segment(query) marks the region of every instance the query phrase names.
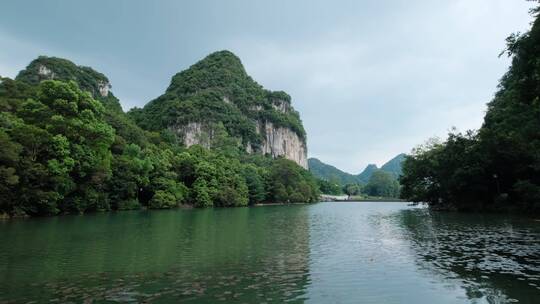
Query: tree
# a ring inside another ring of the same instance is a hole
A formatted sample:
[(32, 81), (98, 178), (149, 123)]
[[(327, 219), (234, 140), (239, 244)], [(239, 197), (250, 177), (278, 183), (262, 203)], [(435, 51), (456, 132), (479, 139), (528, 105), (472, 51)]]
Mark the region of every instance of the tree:
[[(0, 212), (12, 215), (47, 215), (142, 208), (173, 208), (185, 203), (200, 207), (228, 207), (276, 201), (295, 202), (312, 202), (318, 198), (318, 187), (311, 174), (293, 162), (244, 153), (248, 144), (256, 150), (264, 135), (256, 130), (255, 120), (272, 122), (274, 126), (290, 128), (303, 140), (305, 135), (298, 113), (290, 107), (290, 96), (282, 92), (265, 91), (247, 75), (237, 57), (228, 52), (219, 52), (173, 79), (169, 92), (143, 110), (133, 110), (130, 116), (123, 112), (117, 98), (106, 90), (108, 78), (90, 68), (78, 66), (69, 61), (57, 58), (41, 57), (34, 61), (15, 80), (0, 78)], [(173, 130), (168, 128), (173, 120), (180, 124), (190, 121), (204, 122), (209, 129), (206, 148), (196, 145), (188, 148), (181, 146), (181, 140)], [(55, 76), (43, 75), (39, 73), (40, 66), (46, 66)], [(148, 128), (143, 130), (135, 121)]]
[(266, 198), (266, 192), (263, 175), (265, 170), (257, 168), (254, 164), (248, 164), (243, 167), (243, 175), (246, 181), (246, 184), (248, 188), (249, 203), (251, 205), (263, 202)]
[[(97, 194), (103, 192), (102, 186), (110, 175), (110, 149), (114, 136), (114, 131), (103, 119), (103, 106), (87, 93), (81, 91), (74, 82), (67, 83), (56, 81), (42, 81), (35, 91), (27, 90), (28, 95), (26, 99), (16, 95), (20, 92), (11, 88), (15, 87), (8, 82), (9, 89), (0, 88), (2, 104), (9, 105), (9, 112), (2, 114), (1, 130), (14, 145), (20, 148), (19, 159), (16, 166), (4, 172), (17, 172), (18, 180), (16, 184), (11, 177), (10, 192), (15, 193), (20, 202), (16, 208), (10, 207), (5, 211), (9, 213), (44, 214), (54, 214), (58, 212), (82, 212), (92, 208), (106, 197)], [(9, 158), (1, 161), (9, 164)], [(8, 144), (7, 149), (15, 147)]]
[(348, 184), (343, 187), (343, 192), (347, 194), (349, 196), (353, 196), (358, 195), (360, 194), (362, 189), (361, 185), (357, 184)]
[(317, 182), (318, 182), (319, 190), (323, 193), (325, 194), (336, 195), (342, 194), (342, 190), (339, 184), (334, 182), (329, 181), (322, 179), (318, 179)]
[(278, 158), (272, 165), (270, 168), (269, 177), (269, 186), (271, 199), (276, 202), (289, 203), (295, 202), (310, 203), (318, 200), (320, 192), (315, 178), (307, 171), (302, 168), (292, 161), (282, 158)]
[(514, 210), (540, 212), (540, 204), (537, 198), (540, 187), (540, 141), (538, 130), (540, 130), (540, 83), (537, 78), (540, 73), (540, 21), (537, 8), (533, 10), (535, 20), (530, 31), (523, 34), (513, 34), (507, 40), (507, 53), (513, 60), (508, 72), (500, 80), (498, 92), (488, 106), (482, 127), (476, 132), (469, 131), (463, 134), (452, 131), (445, 142), (419, 149), (404, 161), (404, 173), (401, 179), (403, 185), (402, 198), (418, 202), (427, 202), (433, 207), (441, 209), (464, 210)]
[(371, 196), (388, 197), (390, 198), (399, 196), (399, 184), (397, 180), (393, 178), (391, 174), (384, 171), (378, 170), (373, 173), (367, 185), (365, 186), (364, 191)]
[(139, 195), (143, 188), (148, 186), (150, 182), (149, 175), (153, 168), (152, 163), (145, 156), (141, 148), (135, 144), (131, 144), (126, 146), (122, 154), (114, 157), (113, 162), (113, 175), (110, 181), (109, 190), (111, 194), (112, 209), (118, 210), (135, 209), (140, 208)]

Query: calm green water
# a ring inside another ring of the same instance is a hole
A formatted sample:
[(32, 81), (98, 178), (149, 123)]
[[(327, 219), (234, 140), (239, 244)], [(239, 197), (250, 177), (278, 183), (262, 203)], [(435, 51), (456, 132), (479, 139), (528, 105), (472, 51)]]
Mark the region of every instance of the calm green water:
[(131, 212), (10, 221), (0, 222), (0, 303), (54, 302), (95, 303), (174, 303), (178, 302), (205, 303), (227, 302), (242, 303), (274, 303), (278, 302), (313, 303), (540, 303), (540, 221), (519, 217), (469, 215), (444, 213), (431, 213), (424, 208), (410, 207), (403, 203), (366, 203), (324, 203), (302, 206), (273, 206), (249, 208)]

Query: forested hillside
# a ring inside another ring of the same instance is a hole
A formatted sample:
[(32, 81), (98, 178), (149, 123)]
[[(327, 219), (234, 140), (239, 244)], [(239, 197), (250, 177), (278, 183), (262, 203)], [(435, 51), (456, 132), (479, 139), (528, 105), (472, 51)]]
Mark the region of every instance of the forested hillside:
[(405, 158), (406, 154), (399, 154), (384, 164), (380, 169), (374, 164), (370, 164), (360, 173), (356, 175), (345, 172), (331, 165), (325, 163), (315, 158), (308, 159), (309, 169), (317, 178), (338, 183), (344, 185), (354, 183), (363, 184), (367, 184), (374, 172), (383, 171), (390, 174), (393, 178), (397, 179), (402, 172), (402, 163)]
[(175, 75), (165, 93), (149, 103), (141, 109), (135, 108), (128, 113), (139, 126), (151, 131), (170, 130), (178, 135), (185, 145), (200, 144), (208, 147), (215, 133), (223, 128), (230, 137), (237, 139), (246, 152), (253, 153), (269, 154), (274, 157), (283, 156), (296, 162), (307, 169), (307, 155), (306, 134), (298, 112), (292, 106), (290, 96), (283, 91), (267, 91), (247, 74), (239, 58), (229, 51), (219, 51), (211, 54), (187, 69)]
[(377, 197), (398, 198), (400, 186), (399, 187), (398, 178), (401, 173), (401, 166), (406, 154), (399, 154), (383, 165), (380, 169), (374, 164), (368, 165), (359, 175), (353, 175), (340, 170), (333, 166), (326, 164), (315, 158), (309, 158), (309, 169), (311, 173), (319, 179), (320, 188), (323, 193), (336, 195), (340, 194), (357, 195), (364, 195)]
[(538, 16), (539, 9), (534, 9), (535, 20), (530, 31), (522, 34), (514, 34), (507, 38), (506, 54), (513, 59), (508, 71), (501, 79), (495, 96), (488, 106), (482, 127), (477, 131), (469, 131), (464, 133), (452, 132), (445, 142), (431, 140), (417, 148), (405, 159), (401, 181), (403, 186), (402, 197), (417, 202), (426, 202), (436, 209), (465, 210), (514, 210), (534, 212), (540, 212), (540, 20)]
[[(67, 60), (49, 57), (39, 57), (14, 79), (1, 78), (0, 86), (0, 213), (12, 216), (38, 215), (146, 208), (170, 208), (182, 205), (199, 207), (218, 206), (241, 206), (264, 202), (312, 202), (318, 199), (318, 187), (312, 175), (292, 161), (259, 154), (248, 155), (228, 124), (218, 123), (207, 149), (197, 144), (187, 148), (173, 131), (161, 127), (161, 120), (151, 127), (147, 124), (156, 117), (146, 118), (146, 113), (137, 113), (137, 119), (146, 130), (140, 127), (123, 112), (117, 98), (111, 93), (109, 80), (102, 74), (88, 67), (78, 66)], [(196, 101), (185, 107), (180, 105), (183, 111), (204, 117), (211, 112), (212, 92), (206, 100), (204, 95), (196, 96)], [(201, 82), (221, 83), (220, 77), (230, 77), (227, 83), (234, 83), (241, 71), (232, 70), (230, 75), (203, 73), (194, 78), (194, 84)], [(296, 130), (299, 136), (306, 137), (296, 112), (290, 112), (291, 118), (283, 123)], [(161, 114), (170, 112), (168, 102), (159, 105), (153, 104), (153, 109)], [(183, 94), (189, 94), (189, 81), (183, 80)], [(246, 101), (254, 98), (248, 95)]]
[(402, 166), (404, 159), (405, 161), (406, 154), (403, 153), (398, 155), (384, 164), (380, 169), (390, 174), (397, 179), (402, 173)]
[(324, 163), (318, 159), (314, 158), (309, 158), (308, 163), (310, 172), (315, 176), (320, 179), (331, 181), (344, 185), (354, 183), (358, 183), (357, 176), (347, 173), (333, 166)]

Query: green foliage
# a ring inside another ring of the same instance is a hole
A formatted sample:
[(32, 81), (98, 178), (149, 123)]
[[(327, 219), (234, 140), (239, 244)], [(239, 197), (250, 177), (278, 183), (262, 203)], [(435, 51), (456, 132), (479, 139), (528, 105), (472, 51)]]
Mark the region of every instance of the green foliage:
[(243, 146), (250, 144), (256, 147), (260, 144), (264, 134), (257, 133), (256, 127), (256, 121), (268, 121), (279, 127), (289, 128), (298, 134), (300, 138), (305, 139), (305, 133), (298, 113), (290, 106), (290, 96), (283, 92), (271, 92), (264, 89), (247, 74), (238, 57), (227, 51), (219, 51), (208, 56), (186, 70), (175, 75), (165, 94), (152, 101), (142, 109), (133, 109), (128, 114), (140, 126), (148, 130), (158, 131), (171, 127), (184, 126), (192, 122), (204, 123), (207, 127), (222, 125), (229, 136), (240, 139)]
[(204, 179), (197, 179), (193, 185), (192, 192), (192, 196), (194, 203), (195, 206), (200, 208), (209, 207), (213, 206), (213, 204), (207, 183)]
[[(319, 179), (328, 181), (331, 180), (337, 181), (341, 185), (352, 183), (357, 183), (359, 182), (356, 176), (342, 171), (335, 167), (324, 163), (318, 159), (314, 158), (308, 158), (308, 166), (311, 173)], [(322, 188), (323, 193), (330, 194), (325, 192)]]
[(374, 172), (376, 172), (379, 170), (376, 164), (369, 164), (357, 177), (358, 182), (362, 184), (367, 184), (369, 181)]
[(374, 164), (368, 165), (359, 175), (355, 175), (344, 172), (330, 165), (326, 164), (315, 158), (308, 159), (309, 170), (318, 178), (323, 180), (335, 182), (342, 186), (349, 184), (359, 184), (364, 185), (368, 183), (373, 173), (379, 170), (390, 173), (396, 181), (402, 172), (402, 164), (406, 154), (400, 154), (395, 157), (383, 165), (380, 169)]
[(11, 190), (19, 184), (20, 179), (16, 171), (22, 150), (22, 146), (18, 143), (13, 141), (5, 131), (0, 129), (0, 204), (1, 210), (14, 210), (15, 206), (13, 206), (17, 198)]
[(281, 158), (279, 158), (271, 165), (269, 172), (269, 195), (272, 201), (283, 203), (297, 203), (314, 202), (319, 199), (320, 191), (316, 179), (307, 171), (302, 168), (292, 161)]
[(113, 163), (113, 175), (109, 184), (112, 204), (112, 208), (120, 210), (125, 209), (136, 209), (140, 207), (138, 200), (140, 191), (149, 184), (149, 174), (152, 169), (152, 164), (144, 155), (140, 147), (134, 144), (131, 144), (126, 146), (122, 154), (115, 156)]
[(521, 35), (512, 35), (507, 40), (507, 52), (512, 58), (512, 65), (500, 81), (499, 90), (489, 104), (483, 125), (477, 133), (469, 132), (465, 134), (451, 133), (446, 141), (441, 143), (432, 143), (418, 149), (411, 156), (406, 158), (401, 181), (403, 185), (402, 197), (417, 202), (427, 202), (434, 207), (444, 209), (467, 210), (515, 210), (540, 212), (539, 198), (540, 178), (540, 85), (540, 20), (537, 15), (530, 31)]
[(343, 187), (343, 192), (348, 195), (351, 196), (353, 196), (360, 195), (363, 189), (363, 187), (359, 184), (348, 184)]
[(96, 194), (101, 191), (101, 187), (110, 175), (110, 166), (111, 156), (110, 149), (114, 136), (114, 130), (102, 120), (104, 109), (100, 103), (92, 99), (88, 93), (80, 91), (74, 82), (66, 83), (55, 81), (44, 81), (34, 90), (27, 91), (28, 98), (22, 99), (18, 92), (10, 89), (21, 85), (15, 84), (11, 81), (3, 81), (0, 98), (1, 107), (10, 110), (0, 113), (0, 139), (4, 142), (3, 149), (5, 149), (1, 167), (5, 175), (9, 174), (7, 181), (10, 186), (3, 189), (2, 193), (8, 193), (16, 199), (12, 202), (2, 204), (3, 211), (14, 214), (22, 213), (31, 214), (53, 214), (57, 212), (80, 212), (95, 207), (88, 204), (98, 204), (99, 198)]
[(405, 159), (406, 155), (402, 153), (393, 158), (387, 162), (382, 166), (381, 166), (380, 170), (391, 174), (397, 180), (402, 173), (402, 164)]
[[(1, 78), (0, 86), (0, 212), (12, 215), (45, 215), (145, 208), (157, 209), (172, 208), (187, 204), (199, 207), (228, 207), (270, 202), (306, 202), (316, 201), (318, 194), (316, 184), (310, 173), (293, 162), (281, 160), (277, 161), (262, 155), (246, 155), (240, 139), (246, 134), (256, 135), (251, 118), (247, 118), (237, 105), (231, 107), (221, 99), (216, 103), (216, 92), (194, 94), (191, 100), (197, 106), (203, 105), (201, 112), (210, 117), (217, 115), (218, 119), (209, 120), (212, 136), (208, 141), (209, 149), (194, 145), (187, 149), (178, 145), (178, 140), (174, 134), (166, 129), (143, 130), (118, 107), (108, 102), (114, 99), (112, 93), (104, 97), (98, 94), (99, 87), (108, 81), (103, 75), (89, 68), (79, 67), (66, 60), (56, 58), (40, 57), (19, 74), (17, 80)], [(290, 97), (282, 92), (269, 93), (249, 82), (239, 66), (223, 69), (240, 75), (211, 75), (202, 70), (193, 75), (200, 78), (195, 87), (216, 85), (225, 77), (230, 89), (248, 100), (259, 94), (275, 103), (279, 101), (290, 103)], [(181, 83), (177, 89), (189, 95), (194, 88)], [(237, 112), (238, 116), (219, 116), (220, 110)], [(39, 74), (40, 65), (50, 70), (48, 75)], [(236, 64), (234, 58), (230, 57), (230, 63), (225, 60), (224, 65)], [(285, 189), (281, 196), (274, 190), (280, 187)], [(240, 81), (241, 90), (229, 81)]]
[(342, 193), (342, 189), (339, 183), (338, 183), (334, 181), (330, 181), (319, 179), (317, 181), (320, 192), (324, 194), (337, 195), (343, 194)]
[(371, 176), (369, 181), (366, 185), (363, 190), (367, 195), (371, 196), (391, 198), (397, 198), (399, 195), (399, 184), (397, 180), (389, 173), (379, 170), (374, 172)]
[(22, 71), (17, 75), (16, 80), (33, 85), (37, 85), (44, 80), (59, 80), (67, 82), (72, 81), (76, 82), (79, 86), (81, 90), (91, 93), (93, 97), (100, 100), (107, 108), (117, 112), (123, 111), (118, 100), (110, 91), (106, 96), (101, 96), (100, 92), (100, 88), (105, 87), (110, 88), (108, 77), (96, 71), (89, 67), (75, 65), (73, 62), (65, 59), (54, 57), (41, 56), (34, 60)]
[(149, 202), (149, 207), (153, 209), (164, 209), (176, 207), (178, 206), (178, 200), (176, 196), (171, 193), (166, 191), (160, 190), (158, 190), (152, 197), (152, 198)]
[(268, 172), (263, 168), (258, 167), (253, 164), (246, 164), (243, 168), (243, 175), (246, 180), (246, 185), (248, 188), (249, 204), (256, 204), (260, 203), (264, 201), (267, 195), (265, 187), (264, 177)]

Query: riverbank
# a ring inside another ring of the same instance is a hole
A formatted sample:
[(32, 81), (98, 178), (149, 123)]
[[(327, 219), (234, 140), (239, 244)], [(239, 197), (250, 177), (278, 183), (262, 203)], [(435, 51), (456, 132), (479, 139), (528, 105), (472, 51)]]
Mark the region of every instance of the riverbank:
[(291, 205), (305, 205), (314, 204), (312, 203), (258, 203), (248, 206), (249, 207), (255, 207), (270, 206), (274, 206)]
[(360, 196), (351, 196), (343, 195), (339, 196), (333, 195), (328, 195), (324, 194), (320, 197), (322, 201), (341, 202), (406, 202), (406, 200), (404, 200), (396, 198), (380, 197)]

